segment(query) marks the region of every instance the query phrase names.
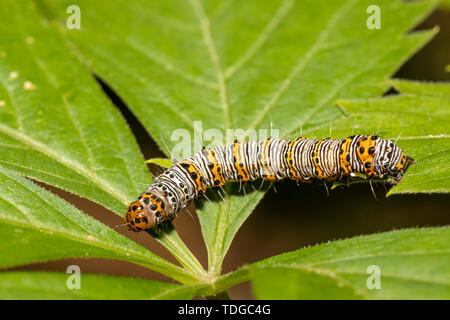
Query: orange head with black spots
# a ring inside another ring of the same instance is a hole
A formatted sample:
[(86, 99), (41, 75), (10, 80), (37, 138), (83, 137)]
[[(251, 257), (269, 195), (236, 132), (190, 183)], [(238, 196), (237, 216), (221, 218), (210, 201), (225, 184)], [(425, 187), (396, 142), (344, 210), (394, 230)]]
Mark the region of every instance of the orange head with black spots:
[(125, 222), (129, 227), (133, 231), (137, 232), (152, 228), (155, 224), (155, 221), (144, 212), (144, 208), (140, 201), (135, 201), (130, 204), (128, 208), (124, 217)]
[(165, 202), (161, 197), (154, 193), (150, 192), (146, 192), (139, 197), (138, 200), (130, 204), (128, 208), (124, 217), (125, 222), (130, 228), (132, 230), (137, 232), (153, 228), (164, 220), (167, 215), (165, 212), (166, 207)]

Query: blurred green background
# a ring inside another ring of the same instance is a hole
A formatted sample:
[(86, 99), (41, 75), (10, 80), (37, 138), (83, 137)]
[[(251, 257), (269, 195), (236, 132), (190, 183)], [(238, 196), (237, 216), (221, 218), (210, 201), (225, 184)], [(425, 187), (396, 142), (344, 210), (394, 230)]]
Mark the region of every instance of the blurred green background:
[[(240, 230), (232, 244), (224, 263), (224, 272), (230, 271), (243, 264), (250, 263), (276, 254), (327, 241), (409, 227), (438, 226), (450, 224), (450, 198), (446, 195), (396, 195), (386, 199), (386, 191), (383, 185), (374, 185), (378, 200), (375, 199), (368, 184), (355, 185), (336, 190), (331, 190), (328, 197), (324, 186), (301, 184), (297, 186), (296, 182), (287, 181), (276, 184), (276, 191), (272, 188)], [(398, 78), (433, 81), (450, 81), (450, 73), (445, 71), (445, 66), (450, 64), (450, 8), (439, 9), (415, 29), (428, 29), (439, 25), (440, 31), (430, 43), (410, 59), (394, 76)], [(166, 281), (171, 280), (154, 272), (125, 262), (100, 259), (66, 259), (16, 268), (14, 270), (52, 270), (65, 271), (69, 264), (78, 264), (84, 272), (141, 277)], [(167, 251), (147, 234), (129, 232), (126, 227), (115, 227), (123, 222), (118, 216), (93, 203), (44, 185), (89, 214), (165, 258), (176, 263)], [(207, 263), (206, 254), (197, 217), (183, 212), (174, 222), (180, 235), (206, 268)], [(125, 116), (137, 138), (146, 159), (164, 156), (153, 141), (114, 93), (105, 86), (103, 87)], [(250, 287), (246, 282), (228, 291), (232, 299), (247, 299), (252, 298)], [(151, 173), (158, 174), (160, 169), (150, 166)], [(196, 212), (192, 206), (188, 210)]]

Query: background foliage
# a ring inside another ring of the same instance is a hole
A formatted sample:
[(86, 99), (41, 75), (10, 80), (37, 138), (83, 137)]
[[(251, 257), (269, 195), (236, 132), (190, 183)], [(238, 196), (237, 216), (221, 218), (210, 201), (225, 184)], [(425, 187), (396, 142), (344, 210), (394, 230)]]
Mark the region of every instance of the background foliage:
[[(234, 184), (228, 186), (225, 200), (211, 193), (212, 202), (197, 202), (197, 210), (208, 255), (206, 272), (172, 227), (156, 239), (178, 260), (179, 266), (159, 257), (19, 175), (54, 186), (95, 202), (121, 216), (128, 204), (153, 181), (133, 136), (119, 112), (104, 94), (92, 73), (108, 84), (124, 101), (169, 158), (174, 142), (170, 136), (175, 129), (185, 129), (193, 135), (195, 120), (201, 120), (203, 130), (237, 128), (246, 130), (276, 128), (283, 137), (297, 136), (300, 132), (308, 137), (347, 136), (353, 133), (378, 134), (386, 138), (398, 139), (399, 146), (418, 161), (399, 186), (391, 189), (390, 193), (448, 193), (449, 177), (448, 156), (450, 90), (448, 85), (391, 80), (390, 76), (412, 55), (436, 34), (437, 29), (409, 32), (436, 7), (437, 1), (378, 1), (382, 14), (382, 30), (370, 30), (365, 26), (367, 1), (247, 1), (237, 4), (232, 1), (134, 1), (124, 5), (124, 1), (19, 1), (2, 2), (0, 34), (0, 165), (0, 236), (3, 241), (1, 267), (12, 267), (34, 262), (71, 257), (98, 257), (125, 260), (159, 272), (182, 284), (142, 281), (142, 298), (181, 298), (217, 294), (242, 281), (252, 281), (256, 298), (448, 298), (450, 294), (448, 260), (448, 228), (413, 229), (335, 242), (271, 258), (222, 275), (222, 264), (235, 235), (267, 190), (238, 193)], [(89, 298), (137, 298), (130, 293), (139, 281), (89, 274), (87, 287), (76, 293), (65, 291), (61, 273), (3, 272), (0, 290), (6, 297), (32, 298), (33, 287), (36, 295)], [(375, 293), (365, 288), (366, 266), (380, 263), (388, 278), (383, 289)], [(77, 4), (81, 9), (81, 30), (70, 30), (65, 27), (67, 6)], [(123, 296), (109, 296), (105, 293), (118, 286), (123, 287)], [(380, 97), (391, 87), (396, 87), (400, 95)], [(17, 284), (17, 290), (11, 292), (11, 284)]]

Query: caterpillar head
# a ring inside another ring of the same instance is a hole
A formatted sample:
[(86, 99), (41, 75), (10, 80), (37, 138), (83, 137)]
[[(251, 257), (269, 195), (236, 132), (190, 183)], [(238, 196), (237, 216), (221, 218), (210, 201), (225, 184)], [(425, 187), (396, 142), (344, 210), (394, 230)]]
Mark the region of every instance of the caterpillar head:
[(390, 182), (393, 184), (398, 184), (401, 180), (403, 176), (404, 173), (411, 163), (412, 164), (416, 163), (416, 162), (413, 158), (409, 157), (403, 152), (401, 152), (401, 155), (397, 162), (393, 161), (391, 164), (390, 170), (388, 174), (389, 178), (390, 177), (394, 179)]
[(416, 163), (416, 161), (408, 156), (391, 140), (382, 140), (376, 145), (377, 150), (376, 155), (374, 161), (377, 172), (380, 177), (386, 176), (392, 178), (391, 183), (394, 184), (398, 184), (402, 179), (404, 173), (410, 164)]
[(159, 224), (163, 219), (165, 215), (165, 202), (161, 197), (154, 193), (150, 192), (146, 192), (139, 197), (138, 200), (130, 204), (128, 208), (124, 217), (125, 222), (130, 228), (132, 230), (136, 232), (141, 231), (152, 228)]

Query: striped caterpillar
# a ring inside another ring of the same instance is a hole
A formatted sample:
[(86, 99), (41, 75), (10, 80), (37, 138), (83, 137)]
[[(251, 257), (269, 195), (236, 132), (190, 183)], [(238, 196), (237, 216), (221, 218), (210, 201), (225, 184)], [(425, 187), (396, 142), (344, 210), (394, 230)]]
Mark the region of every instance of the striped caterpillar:
[(320, 180), (332, 181), (346, 177), (363, 177), (369, 179), (389, 177), (393, 185), (399, 183), (407, 167), (415, 161), (404, 153), (393, 141), (382, 139), (377, 136), (356, 135), (343, 139), (307, 139), (302, 137), (295, 139), (269, 139), (247, 142), (235, 142), (231, 144), (210, 149), (204, 149), (185, 160), (177, 162), (155, 179), (153, 184), (133, 202), (129, 206), (124, 218), (127, 225), (134, 231), (141, 231), (152, 228), (165, 221), (173, 219), (177, 213), (186, 208), (193, 199), (203, 197), (207, 187), (219, 187), (230, 181), (248, 182), (261, 178), (268, 181), (276, 181), (287, 178), (305, 182)]

